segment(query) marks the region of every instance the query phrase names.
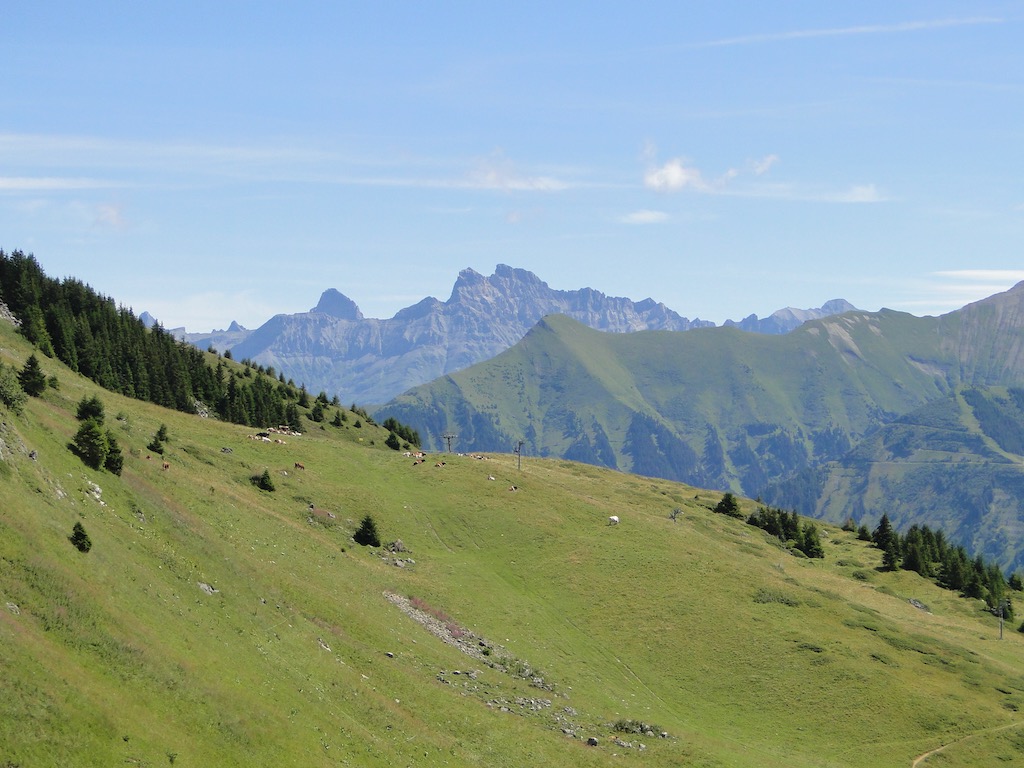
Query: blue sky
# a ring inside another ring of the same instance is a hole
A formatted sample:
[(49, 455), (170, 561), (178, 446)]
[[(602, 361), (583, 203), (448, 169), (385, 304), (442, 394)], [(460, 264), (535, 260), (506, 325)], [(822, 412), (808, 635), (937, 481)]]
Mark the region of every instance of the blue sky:
[(460, 269), (490, 274), (499, 262), (531, 270), (556, 289), (591, 287), (608, 294), (660, 300), (684, 316), (718, 322), (843, 297), (860, 307), (939, 315), (1024, 280), (1024, 7), (1020, 2), (540, 3), (58, 3), (7, 3), (0, 16), (0, 249), (32, 252), (51, 276), (75, 276), (120, 302), (192, 331), (226, 327), (232, 319), (254, 328), (277, 313), (306, 311), (332, 286), (352, 298), (368, 317), (386, 317), (429, 294), (445, 300)]

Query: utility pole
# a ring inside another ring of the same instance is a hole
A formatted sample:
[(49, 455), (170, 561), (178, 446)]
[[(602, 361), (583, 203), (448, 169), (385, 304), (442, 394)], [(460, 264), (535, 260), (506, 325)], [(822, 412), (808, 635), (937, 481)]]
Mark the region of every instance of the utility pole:
[(445, 432), (441, 437), (447, 442), (447, 452), (451, 454), (451, 446), (452, 442), (457, 436), (457, 434), (450, 432)]
[(521, 463), (522, 449), (525, 441), (519, 440), (513, 452), (517, 455), (517, 467), (521, 472)]

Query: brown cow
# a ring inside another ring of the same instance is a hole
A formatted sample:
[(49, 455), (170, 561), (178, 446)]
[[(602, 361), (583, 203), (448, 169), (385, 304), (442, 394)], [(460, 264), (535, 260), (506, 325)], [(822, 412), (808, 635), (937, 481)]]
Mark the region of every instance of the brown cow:
[(162, 468), (163, 470), (167, 470), (171, 467), (170, 466), (169, 462), (165, 461), (162, 464)]
[(305, 465), (299, 462), (295, 462), (294, 467), (296, 469), (301, 470), (305, 470)]

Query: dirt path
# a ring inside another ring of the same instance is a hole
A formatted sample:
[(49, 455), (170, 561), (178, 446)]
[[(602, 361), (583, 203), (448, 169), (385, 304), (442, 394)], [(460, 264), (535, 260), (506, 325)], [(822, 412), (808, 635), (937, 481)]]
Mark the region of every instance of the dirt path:
[(1024, 725), (1024, 721), (1021, 721), (997, 727), (981, 730), (924, 753), (915, 758), (911, 764), (911, 768), (917, 768), (930, 757), (943, 751), (951, 747), (973, 738), (1006, 730)]

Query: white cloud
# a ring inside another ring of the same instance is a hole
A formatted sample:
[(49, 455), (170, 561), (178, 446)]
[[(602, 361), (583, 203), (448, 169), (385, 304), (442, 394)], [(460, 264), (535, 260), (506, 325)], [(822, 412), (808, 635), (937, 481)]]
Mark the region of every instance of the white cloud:
[(871, 203), (882, 202), (888, 199), (882, 195), (874, 184), (866, 184), (864, 185), (854, 185), (844, 192), (833, 194), (823, 196), (823, 200), (830, 202), (853, 203)]
[(627, 214), (619, 218), (620, 223), (639, 225), (659, 223), (667, 220), (669, 216), (666, 212), (653, 210), (648, 210), (644, 209)]
[(661, 192), (677, 191), (687, 187), (690, 187), (699, 191), (708, 191), (710, 187), (699, 170), (695, 168), (687, 167), (682, 159), (674, 158), (662, 166), (649, 168), (644, 177), (644, 183), (647, 188)]
[(770, 154), (761, 159), (753, 161), (752, 166), (753, 173), (759, 176), (766, 173), (775, 165), (779, 162), (779, 156), (775, 154)]
[(102, 226), (111, 227), (115, 229), (123, 229), (126, 225), (121, 206), (117, 204), (107, 203), (109, 204), (101, 204), (96, 206), (96, 214), (94, 222), (95, 226)]
[(540, 191), (545, 192), (566, 190), (570, 186), (568, 183), (550, 176), (531, 176), (522, 174), (499, 152), (478, 162), (477, 167), (470, 173), (464, 186), (471, 188), (510, 191)]

